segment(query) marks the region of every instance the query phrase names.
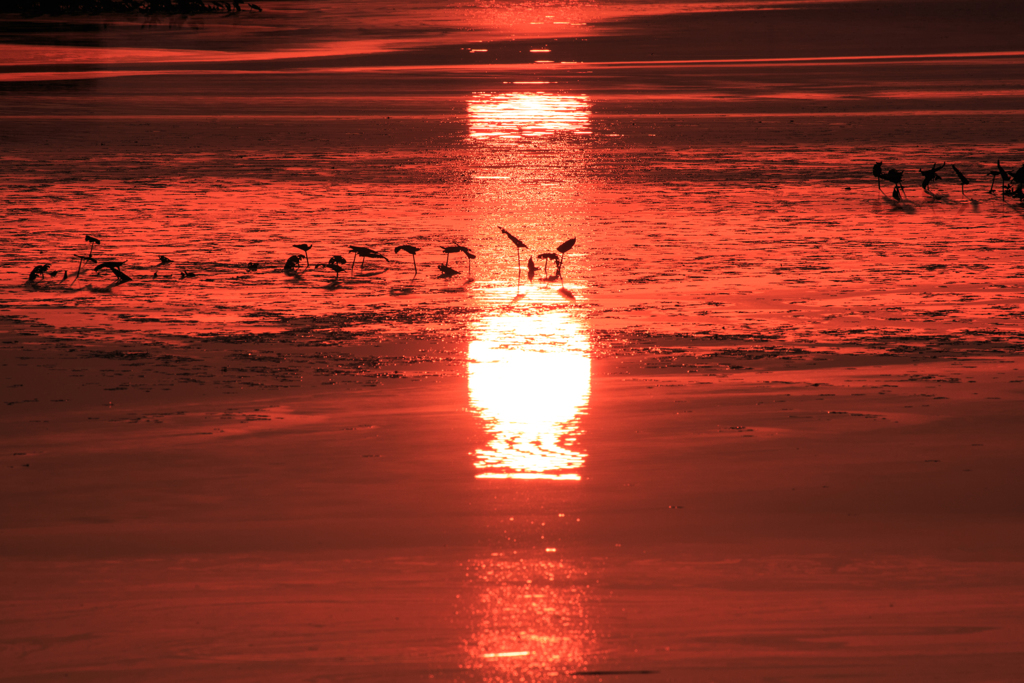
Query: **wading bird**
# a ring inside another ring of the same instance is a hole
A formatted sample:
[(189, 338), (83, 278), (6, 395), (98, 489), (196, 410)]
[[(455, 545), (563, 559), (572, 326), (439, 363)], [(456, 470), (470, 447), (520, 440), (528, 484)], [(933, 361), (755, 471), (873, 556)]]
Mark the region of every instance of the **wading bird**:
[(440, 277), (444, 278), (448, 278), (458, 274), (459, 271), (452, 268), (446, 264), (439, 264), (438, 267), (441, 273)]
[(27, 282), (29, 283), (33, 283), (39, 278), (43, 276), (50, 268), (50, 264), (42, 264), (34, 267), (29, 274)]
[(1010, 176), (1001, 165), (1001, 160), (997, 160), (997, 169), (988, 172), (988, 174), (992, 176), (989, 193), (994, 194), (994, 181), (998, 176), (1001, 180), (1001, 194), (1005, 194), (1005, 185), (1010, 180)]
[(477, 257), (468, 247), (457, 245), (459, 250), (467, 257), (467, 262), (469, 266), (470, 275), (472, 270), (472, 260), (475, 260)]
[(945, 166), (944, 162), (941, 164), (933, 164), (931, 169), (925, 170), (919, 169), (919, 171), (924, 177), (921, 187), (927, 191), (929, 186), (933, 181), (942, 179), (937, 172)]
[(334, 271), (336, 275), (335, 280), (339, 277), (343, 265), (347, 263), (347, 261), (343, 256), (335, 255), (327, 262), (326, 267)]
[(442, 247), (442, 251), (446, 256), (446, 260), (445, 265), (448, 265), (450, 256), (461, 251), (461, 247), (457, 245), (454, 246)]
[(521, 261), (520, 250), (528, 248), (524, 242), (505, 229), (499, 226), (499, 230), (509, 238), (517, 248), (517, 268), (521, 268)]
[[(549, 275), (548, 274), (548, 267), (549, 263), (553, 261), (557, 265), (559, 265), (559, 256), (552, 252), (547, 252), (537, 255), (537, 258), (543, 260), (545, 263), (545, 276)], [(556, 273), (555, 278), (559, 275)]]
[(556, 249), (561, 256), (558, 263), (559, 276), (561, 275), (562, 267), (566, 253), (574, 247), (576, 243), (576, 236), (559, 245)]
[(532, 256), (528, 258), (527, 271), (528, 278), (531, 284), (535, 276), (537, 269), (533, 258)]
[[(390, 261), (387, 257), (373, 249), (365, 247), (355, 246), (350, 246), (348, 250), (354, 252), (357, 256), (361, 258), (361, 267), (365, 262), (365, 258), (371, 258), (382, 259), (385, 261)], [(355, 260), (353, 260), (353, 267), (354, 269)]]
[(957, 168), (955, 164), (952, 164), (951, 167), (957, 176), (961, 184), (961, 188), (962, 194), (965, 198), (964, 188), (966, 185), (971, 183), (972, 181), (968, 178)]
[(394, 248), (394, 253), (397, 254), (401, 251), (408, 253), (412, 256), (412, 260), (414, 265), (414, 272), (418, 274), (418, 267), (416, 261), (416, 254), (421, 248), (410, 245), (401, 245)]
[(180, 279), (193, 278), (195, 277), (195, 273), (189, 271), (181, 270), (180, 273)]
[(303, 258), (296, 255), (289, 256), (284, 265), (284, 269), (285, 273), (292, 275), (296, 274), (298, 268)]
[(876, 176), (876, 181), (879, 191), (881, 192), (880, 182), (882, 178), (882, 162), (876, 162), (872, 168), (872, 173), (875, 178)]
[(124, 265), (125, 261), (110, 261), (99, 264), (94, 268), (94, 272), (98, 272), (102, 269), (108, 269), (117, 279), (119, 284), (130, 280), (132, 279), (119, 269)]
[(891, 168), (880, 177), (894, 184), (892, 195), (898, 202), (901, 198), (901, 195), (905, 197), (905, 190), (902, 185), (902, 179), (904, 171)]
[(159, 266), (165, 266), (170, 264), (174, 262), (173, 261), (167, 257), (162, 255), (159, 258), (160, 262)]
[(313, 245), (301, 244), (296, 244), (292, 246), (303, 251), (305, 255), (305, 257), (307, 268), (309, 267), (308, 251), (312, 248)]
[(98, 245), (100, 244), (100, 240), (87, 234), (85, 237), (85, 241), (90, 244), (89, 257), (90, 259), (92, 256), (94, 246)]

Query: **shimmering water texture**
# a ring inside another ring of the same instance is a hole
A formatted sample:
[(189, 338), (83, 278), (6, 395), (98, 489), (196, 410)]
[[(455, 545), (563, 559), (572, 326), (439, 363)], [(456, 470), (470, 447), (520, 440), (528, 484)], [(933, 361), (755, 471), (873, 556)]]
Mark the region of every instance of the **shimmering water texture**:
[[(724, 335), (789, 344), (876, 348), (937, 338), (1006, 341), (1021, 336), (1020, 299), (1013, 284), (1021, 277), (1021, 208), (984, 191), (984, 174), (1005, 151), (995, 144), (975, 144), (955, 149), (896, 146), (884, 150), (886, 163), (908, 168), (909, 198), (899, 203), (878, 191), (869, 170), (884, 151), (827, 142), (792, 148), (781, 145), (716, 145), (713, 121), (669, 118), (636, 121), (594, 117), (588, 97), (539, 96), (531, 93), (470, 94), (452, 122), (420, 128), (403, 121), (100, 119), (80, 122), (82, 134), (58, 149), (44, 145), (33, 157), (7, 153), (3, 166), (6, 265), (1, 303), (10, 313), (119, 333), (235, 334), (300, 328), (325, 337), (373, 334), (460, 334), (485, 326), (497, 311), (563, 310), (587, 331), (617, 330), (709, 337)], [(929, 195), (912, 185), (913, 159), (952, 159), (977, 182), (962, 199), (958, 184), (935, 183)], [(96, 259), (120, 261), (132, 281), (118, 286), (108, 272), (86, 269), (76, 281), (76, 254), (87, 254), (86, 233), (100, 238)], [(526, 260), (576, 236), (558, 282), (544, 282), (545, 264), (538, 259), (535, 281), (527, 280)], [(309, 259), (314, 266), (339, 253), (351, 261), (340, 273), (308, 267), (287, 275), (282, 266), (300, 243), (310, 244)], [(766, 130), (856, 124), (826, 117), (796, 124), (776, 119), (741, 124)], [(479, 258), (450, 257), (457, 276), (440, 278), (443, 246), (468, 246)], [(352, 264), (351, 244), (375, 248), (391, 259)], [(45, 262), (67, 281), (49, 277), (25, 287), (30, 269)], [(100, 129), (128, 141), (109, 151), (90, 134)], [(417, 275), (407, 254), (392, 252), (400, 243), (420, 246)], [(284, 130), (288, 148), (259, 146), (276, 130)], [(529, 246), (520, 252), (498, 229), (506, 228)], [(573, 299), (548, 296), (563, 286)], [(351, 143), (372, 134), (386, 140)]]

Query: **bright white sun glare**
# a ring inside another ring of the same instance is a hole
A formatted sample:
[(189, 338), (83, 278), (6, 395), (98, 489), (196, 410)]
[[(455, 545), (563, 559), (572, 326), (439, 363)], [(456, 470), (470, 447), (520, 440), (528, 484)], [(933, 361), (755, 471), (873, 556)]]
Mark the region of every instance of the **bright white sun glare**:
[(467, 104), (470, 137), (486, 141), (509, 141), (518, 139), (548, 136), (558, 133), (589, 134), (590, 102), (586, 95), (559, 95), (544, 93), (475, 93)]
[(477, 478), (577, 480), (585, 455), (577, 449), (578, 419), (588, 404), (590, 391), (590, 344), (579, 323), (564, 308), (543, 311), (511, 312), (485, 319), (474, 329), (468, 352), (469, 393), (471, 406), (484, 418), (491, 435), (490, 443), (476, 452)]

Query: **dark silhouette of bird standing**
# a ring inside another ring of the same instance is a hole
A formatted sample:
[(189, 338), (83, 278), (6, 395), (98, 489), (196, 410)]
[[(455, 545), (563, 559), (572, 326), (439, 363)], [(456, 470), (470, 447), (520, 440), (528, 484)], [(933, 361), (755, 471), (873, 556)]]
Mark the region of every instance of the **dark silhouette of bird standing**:
[(34, 267), (31, 271), (28, 278), (27, 283), (33, 283), (39, 278), (43, 276), (50, 268), (50, 264), (42, 264)]
[[(371, 258), (382, 259), (389, 262), (387, 257), (373, 249), (365, 247), (355, 246), (350, 246), (349, 250), (353, 252), (362, 259), (361, 262), (361, 267), (365, 262), (365, 258)], [(353, 269), (355, 262), (353, 259)]]
[(442, 247), (442, 251), (446, 256), (446, 260), (445, 265), (448, 265), (450, 256), (461, 251), (461, 247), (457, 245), (453, 246)]
[(459, 272), (446, 264), (439, 264), (438, 267), (441, 273), (440, 277), (445, 278), (449, 278), (455, 275)]
[(119, 269), (124, 265), (125, 261), (108, 261), (99, 264), (94, 268), (94, 272), (98, 272), (103, 269), (107, 269), (118, 279), (118, 284), (129, 281), (132, 279)]
[(87, 234), (85, 237), (85, 241), (90, 244), (89, 257), (90, 259), (92, 256), (94, 246), (98, 245), (100, 244), (100, 240)]
[(961, 184), (962, 197), (963, 195), (965, 198), (964, 186), (973, 182), (968, 178), (957, 168), (955, 164), (952, 164), (951, 167), (957, 176)]
[(343, 265), (347, 263), (347, 261), (343, 256), (335, 255), (327, 262), (326, 267), (334, 271), (336, 275), (335, 280), (339, 277)]
[(527, 276), (531, 284), (535, 276), (537, 269), (533, 258), (532, 256), (528, 258), (527, 271)]
[(537, 258), (543, 260), (545, 263), (545, 276), (549, 275), (548, 274), (548, 267), (549, 263), (554, 262), (558, 264), (559, 260), (559, 256), (553, 252), (546, 252), (538, 255), (537, 254)]
[(559, 275), (561, 275), (562, 267), (566, 253), (574, 247), (576, 243), (576, 236), (560, 244), (556, 249), (561, 256), (558, 262), (558, 267)]
[(927, 191), (929, 186), (933, 181), (942, 179), (937, 172), (945, 166), (944, 162), (941, 164), (933, 164), (931, 169), (925, 170), (919, 169), (919, 171), (924, 177), (921, 187)]
[(307, 268), (309, 267), (308, 251), (312, 248), (313, 245), (301, 244), (296, 244), (292, 246), (303, 251), (305, 255), (305, 257)]
[(472, 270), (472, 261), (476, 259), (477, 257), (469, 248), (464, 246), (458, 245), (458, 249), (467, 257), (467, 262), (469, 266), (470, 275)]
[(902, 185), (902, 179), (904, 171), (891, 168), (880, 177), (894, 184), (892, 195), (894, 199), (898, 201), (901, 199), (901, 195), (905, 197), (905, 190)]
[(880, 161), (875, 163), (872, 169), (872, 173), (875, 178), (876, 176), (876, 181), (879, 191), (881, 192), (880, 182), (882, 178), (882, 162)]
[(394, 252), (396, 255), (399, 251), (403, 251), (411, 255), (414, 266), (414, 273), (418, 273), (418, 267), (416, 261), (416, 254), (421, 248), (410, 245), (401, 245), (394, 248)]
[(295, 275), (303, 257), (292, 254), (286, 261), (284, 265), (284, 272), (290, 275)]
[(524, 242), (503, 228), (499, 227), (499, 230), (511, 240), (517, 248), (517, 268), (521, 268), (521, 261), (520, 250), (528, 248)]

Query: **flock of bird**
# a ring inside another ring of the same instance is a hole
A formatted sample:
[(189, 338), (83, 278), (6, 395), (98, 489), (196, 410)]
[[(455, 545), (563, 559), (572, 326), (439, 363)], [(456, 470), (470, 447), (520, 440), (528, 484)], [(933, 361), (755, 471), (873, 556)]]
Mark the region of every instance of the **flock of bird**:
[[(563, 269), (567, 252), (576, 245), (576, 237), (561, 243), (554, 251), (529, 256), (526, 271), (528, 279), (532, 282), (538, 275), (537, 261), (543, 261), (544, 274), (539, 281), (563, 281)], [(87, 264), (96, 273), (107, 269), (116, 279), (115, 284), (122, 284), (133, 279), (123, 271), (126, 261), (100, 261), (93, 256), (94, 248), (102, 242), (97, 238), (86, 234), (85, 241), (89, 246), (88, 255), (74, 254), (78, 264), (70, 284), (78, 280)], [(989, 193), (994, 195), (996, 178), (1001, 181), (1000, 193), (1004, 200), (1009, 197), (1024, 201), (1024, 165), (1011, 173), (1002, 167), (1000, 159), (994, 169), (987, 172), (991, 177)], [(879, 161), (871, 169), (881, 192), (881, 180), (893, 183), (892, 196), (897, 202), (907, 197), (903, 183), (904, 172), (891, 167), (883, 173), (883, 162)], [(461, 272), (451, 266), (450, 260), (453, 255), (462, 253), (472, 274), (472, 263), (477, 257), (467, 246), (456, 244), (440, 248), (446, 261), (438, 266), (441, 278), (449, 278)], [(295, 253), (286, 259), (282, 270), (288, 275), (298, 276), (310, 268), (309, 252), (314, 246), (304, 243), (292, 245), (304, 253), (301, 257)], [(358, 258), (361, 268), (365, 266), (366, 259), (389, 261), (388, 257), (375, 249), (363, 246), (350, 246), (348, 251), (352, 253), (351, 264), (353, 272)], [(51, 269), (50, 264), (39, 264), (31, 270), (26, 284), (35, 285), (47, 277), (57, 277), (60, 272)], [(343, 255), (333, 255), (325, 262), (311, 265), (315, 269), (325, 268), (334, 272), (337, 280), (348, 261)], [(942, 178), (937, 173), (946, 166), (942, 163), (919, 171), (923, 177), (922, 188), (931, 195), (930, 184)], [(522, 272), (521, 252), (528, 249), (527, 244), (504, 228), (498, 228), (515, 246), (517, 255), (517, 274)], [(418, 274), (417, 254), (422, 248), (404, 243), (394, 248), (394, 253), (404, 252), (411, 255), (414, 272)], [(962, 195), (966, 196), (964, 188), (973, 181), (965, 176), (955, 164), (950, 165), (960, 183)], [(161, 254), (152, 277), (159, 278), (159, 269), (175, 263), (169, 258)], [(251, 262), (245, 265), (248, 272), (257, 272), (262, 264)], [(181, 279), (195, 277), (195, 273), (179, 268)], [(64, 270), (60, 283), (67, 281), (70, 271)], [(555, 271), (549, 275), (549, 268), (553, 263)]]
[[(74, 283), (89, 267), (95, 274), (107, 269), (116, 279), (111, 285), (119, 285), (134, 279), (123, 271), (126, 261), (101, 261), (93, 255), (94, 248), (102, 243), (99, 238), (86, 234), (85, 241), (89, 246), (88, 254), (74, 254), (78, 266), (69, 285)], [(333, 255), (324, 263), (310, 264), (309, 253), (314, 245), (302, 243), (293, 245), (302, 255), (292, 254), (284, 262), (283, 273), (297, 278), (311, 267), (315, 270), (323, 268), (333, 271), (337, 280), (349, 260), (341, 255)], [(540, 281), (550, 282), (563, 280), (563, 267), (566, 253), (575, 246), (577, 238), (573, 237), (556, 247), (555, 251), (538, 254), (536, 259), (544, 261), (544, 276), (540, 277)], [(451, 256), (462, 253), (472, 275), (472, 263), (477, 257), (469, 247), (457, 244), (441, 247), (441, 253), (445, 255), (445, 262), (437, 266), (440, 272), (439, 278), (449, 278), (461, 273), (450, 264)], [(352, 272), (358, 260), (362, 269), (367, 258), (391, 262), (386, 255), (372, 248), (361, 246), (350, 246)], [(35, 266), (28, 275), (27, 285), (38, 285), (47, 277), (55, 278), (61, 273), (57, 270), (51, 270), (51, 265), (47, 263)], [(521, 251), (529, 248), (522, 240), (503, 228), (498, 229), (516, 245), (517, 260), (519, 277), (522, 271)], [(418, 274), (417, 254), (422, 248), (404, 243), (394, 248), (394, 253), (404, 252), (411, 255), (414, 273)], [(160, 269), (173, 265), (174, 261), (161, 254), (151, 278), (160, 278)], [(527, 261), (527, 276), (531, 282), (537, 277), (538, 269), (532, 255)], [(248, 262), (245, 267), (247, 272), (258, 272), (262, 266), (257, 262)], [(181, 279), (196, 277), (194, 272), (179, 268)], [(59, 282), (64, 283), (69, 279), (69, 270), (64, 270)], [(553, 262), (555, 269), (554, 274), (548, 276), (548, 266)]]
[[(1001, 160), (997, 160), (997, 167), (985, 173), (992, 177), (988, 194), (995, 194), (994, 184), (997, 177), (1001, 182), (1001, 188), (1000, 193), (1004, 201), (1008, 196), (1024, 202), (1024, 164), (1014, 172), (1009, 172), (1002, 167)], [(879, 161), (874, 164), (872, 171), (881, 192), (881, 180), (885, 180), (893, 184), (892, 196), (896, 201), (906, 198), (906, 191), (902, 183), (904, 172), (891, 167), (883, 173), (883, 162)], [(931, 194), (930, 185), (937, 180), (943, 180), (937, 172), (946, 166), (944, 162), (940, 164), (932, 164), (931, 169), (919, 169), (919, 173), (923, 176), (922, 187), (927, 193)], [(962, 173), (954, 163), (950, 165), (960, 183), (962, 196), (966, 197), (965, 187), (973, 181)]]

